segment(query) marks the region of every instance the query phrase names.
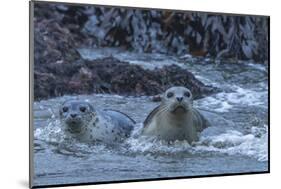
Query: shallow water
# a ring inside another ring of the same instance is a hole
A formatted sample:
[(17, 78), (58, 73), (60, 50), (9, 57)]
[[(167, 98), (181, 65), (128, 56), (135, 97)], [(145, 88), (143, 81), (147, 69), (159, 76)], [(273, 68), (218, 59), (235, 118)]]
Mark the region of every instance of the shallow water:
[[(98, 94), (60, 97), (34, 103), (34, 185), (63, 184), (138, 179), (218, 174), (231, 173), (258, 172), (268, 170), (268, 80), (267, 66), (257, 65), (250, 62), (246, 63), (232, 64), (214, 63), (204, 64), (212, 60), (198, 60), (189, 56), (181, 57), (175, 57), (160, 55), (139, 54), (108, 51), (109, 54), (103, 54), (98, 51), (84, 50), (82, 54), (84, 58), (93, 59), (111, 55), (121, 60), (126, 60), (133, 64), (138, 64), (147, 69), (153, 69), (162, 65), (176, 64), (191, 71), (199, 79), (205, 83), (220, 87), (224, 91), (195, 101), (194, 106), (218, 116), (219, 120), (213, 120), (213, 126), (203, 131), (198, 142), (191, 146), (187, 143), (177, 141), (171, 144), (142, 137), (138, 137), (142, 122), (148, 114), (158, 103), (152, 102), (150, 97), (133, 97), (103, 94)], [(65, 141), (58, 120), (58, 107), (64, 100), (77, 98), (89, 101), (97, 108), (107, 108), (119, 110), (129, 115), (138, 123), (131, 137), (123, 144), (119, 146), (111, 146), (84, 144), (74, 141)]]

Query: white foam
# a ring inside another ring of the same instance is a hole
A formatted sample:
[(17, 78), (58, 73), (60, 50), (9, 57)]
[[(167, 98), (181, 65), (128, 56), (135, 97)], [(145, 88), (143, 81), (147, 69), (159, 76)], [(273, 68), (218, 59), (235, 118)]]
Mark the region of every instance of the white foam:
[(233, 89), (234, 87), (236, 91), (232, 93), (222, 93), (218, 95), (219, 99), (221, 94), (222, 99), (223, 98), (225, 98), (230, 102), (236, 104), (251, 105), (255, 106), (264, 104), (264, 100), (261, 100), (267, 97), (267, 91), (256, 91), (248, 89), (245, 89), (238, 86), (234, 86)]
[(34, 136), (35, 142), (42, 141), (46, 143), (55, 145), (57, 150), (62, 154), (69, 155), (81, 156), (81, 157), (88, 154), (99, 153), (102, 151), (106, 151), (106, 146), (103, 144), (96, 144), (93, 148), (93, 144), (80, 142), (79, 141), (75, 139), (70, 137), (66, 137), (66, 136), (62, 130), (61, 131), (60, 121), (56, 120), (51, 120), (53, 121), (49, 121), (49, 123), (47, 126), (38, 128), (34, 131)]
[(265, 65), (254, 63), (250, 63), (246, 64), (258, 70), (263, 71), (267, 71), (267, 69)]
[(58, 120), (52, 121), (54, 120), (50, 121), (46, 127), (40, 127), (35, 129), (34, 134), (34, 139), (40, 140), (51, 143), (60, 143), (64, 138), (64, 136), (60, 126), (59, 126), (60, 124)]
[[(253, 127), (250, 134), (243, 135), (240, 131), (230, 130), (219, 135), (213, 136), (203, 136), (200, 140), (196, 145), (195, 149), (198, 151), (209, 151), (216, 152), (225, 153), (229, 155), (234, 155), (238, 154), (256, 158), (259, 161), (268, 161), (268, 133), (267, 126), (261, 128)], [(259, 133), (257, 136), (257, 132)]]
[(128, 143), (130, 147), (130, 151), (134, 152), (147, 153), (155, 153), (164, 154), (162, 153), (171, 154), (183, 152), (189, 152), (191, 149), (192, 151), (191, 147), (187, 141), (177, 141), (168, 143), (168, 142), (160, 140), (155, 139), (155, 138), (143, 136), (141, 136), (137, 138), (132, 138), (128, 139), (127, 143)]
[(134, 131), (133, 137), (129, 138), (126, 143), (130, 146), (130, 151), (142, 153), (162, 153), (171, 154), (183, 152), (186, 153), (197, 153), (212, 152), (221, 153), (229, 155), (241, 155), (251, 157), (256, 159), (259, 161), (268, 161), (268, 131), (267, 126), (263, 127), (252, 127), (251, 132), (247, 134), (244, 134), (236, 130), (228, 130), (223, 133), (215, 135), (209, 136), (202, 136), (199, 141), (191, 145), (186, 141), (177, 141), (170, 143), (163, 141), (157, 140), (154, 138), (149, 137), (141, 136), (136, 137), (141, 131), (140, 127)]
[(143, 127), (143, 123), (140, 123), (136, 125), (134, 131), (133, 129), (132, 135), (127, 141), (126, 139), (126, 143), (129, 147), (129, 150), (133, 152), (146, 153), (175, 153), (180, 152), (187, 151), (192, 148), (191, 147), (187, 141), (176, 141), (172, 143), (169, 143), (165, 141), (157, 140), (156, 138), (144, 136), (141, 135), (142, 129)]
[(256, 91), (249, 89), (245, 89), (238, 86), (233, 86), (234, 92), (222, 92), (199, 100), (195, 103), (199, 106), (206, 107), (208, 107), (214, 111), (219, 112), (229, 112), (229, 110), (236, 106), (241, 107), (241, 105), (254, 106), (260, 106), (262, 105), (267, 106), (267, 102), (268, 92), (266, 91)]
[(145, 69), (152, 70), (156, 69), (157, 68), (161, 68), (165, 66), (174, 65), (180, 66), (181, 68), (186, 69), (186, 65), (179, 63), (174, 59), (165, 55), (160, 54), (156, 53), (151, 54), (147, 53), (141, 53), (141, 54), (129, 52), (122, 52), (122, 50), (117, 48), (104, 48), (102, 49), (78, 49), (78, 51), (83, 58), (89, 60), (93, 60), (101, 58), (112, 57), (113, 57), (121, 61), (127, 62), (133, 65), (138, 65)]
[(219, 99), (218, 98), (216, 94), (214, 98), (214, 96), (210, 96), (199, 100), (195, 103), (199, 105), (197, 106), (207, 107), (213, 111), (220, 112), (227, 112), (234, 106), (230, 104), (229, 105), (228, 101)]
[(138, 65), (145, 69), (152, 70), (156, 69), (157, 68), (159, 69), (164, 67), (165, 66), (176, 65), (184, 69), (186, 69), (184, 65), (182, 64), (177, 63), (172, 61), (165, 61), (167, 62), (160, 61), (156, 61), (152, 60), (148, 62), (149, 61), (134, 60), (131, 60), (127, 61), (131, 64), (136, 65)]

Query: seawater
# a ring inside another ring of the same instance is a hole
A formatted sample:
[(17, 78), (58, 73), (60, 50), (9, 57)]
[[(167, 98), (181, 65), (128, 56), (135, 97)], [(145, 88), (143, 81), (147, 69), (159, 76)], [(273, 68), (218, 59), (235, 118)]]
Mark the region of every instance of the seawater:
[[(211, 63), (204, 59), (201, 63), (195, 62), (188, 56), (182, 58), (162, 55), (157, 55), (129, 53), (112, 53), (115, 51), (108, 51), (108, 53), (123, 61), (128, 61), (133, 64), (141, 65), (146, 69), (154, 69), (161, 66), (175, 64), (191, 71), (199, 79), (205, 83), (221, 88), (222, 92), (195, 101), (194, 106), (203, 111), (210, 112), (219, 118), (212, 120), (212, 125), (201, 133), (199, 141), (191, 145), (184, 141), (176, 141), (172, 143), (168, 143), (150, 138), (139, 136), (144, 119), (158, 103), (152, 102), (150, 96), (142, 96), (138, 97), (101, 94), (66, 96), (34, 102), (34, 185), (38, 186), (43, 185), (64, 184), (109, 181), (143, 179), (166, 177), (171, 177), (205, 175), (232, 173), (259, 172), (268, 170), (268, 80), (267, 65), (257, 65), (253, 62), (234, 64), (222, 64)], [(76, 98), (90, 102), (98, 109), (114, 109), (124, 112), (133, 118), (137, 123), (131, 137), (121, 145), (109, 146), (102, 144), (84, 144), (74, 140), (65, 140), (58, 118), (58, 108), (65, 100)], [(81, 53), (85, 59), (94, 59), (106, 56), (90, 49), (81, 49)]]

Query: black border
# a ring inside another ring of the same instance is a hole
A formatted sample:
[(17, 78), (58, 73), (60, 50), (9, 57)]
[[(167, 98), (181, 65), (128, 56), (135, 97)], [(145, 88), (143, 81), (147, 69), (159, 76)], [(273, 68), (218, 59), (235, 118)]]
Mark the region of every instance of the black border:
[[(75, 186), (96, 185), (103, 184), (126, 183), (137, 182), (150, 181), (173, 180), (179, 179), (204, 178), (230, 176), (250, 175), (257, 174), (266, 174), (270, 173), (270, 15), (241, 14), (235, 13), (212, 12), (202, 11), (186, 10), (166, 9), (160, 8), (134, 7), (113, 5), (89, 4), (90, 3), (75, 3), (63, 2), (34, 0), (30, 0), (29, 3), (29, 188), (41, 188), (60, 187)], [(32, 179), (33, 169), (33, 156), (33, 149), (31, 145), (33, 145), (33, 138), (31, 134), (32, 130), (33, 122), (32, 103), (34, 102), (33, 95), (32, 96), (33, 91), (31, 87), (31, 83), (33, 80), (33, 70), (34, 60), (33, 62), (34, 53), (32, 52), (34, 49), (33, 38), (33, 23), (32, 25), (33, 13), (30, 11), (34, 11), (33, 9), (34, 3), (47, 3), (73, 5), (80, 6), (92, 6), (116, 8), (136, 9), (149, 10), (153, 9), (156, 10), (168, 11), (181, 12), (188, 12), (207, 13), (217, 15), (225, 14), (223, 15), (242, 16), (256, 16), (267, 17), (268, 21), (268, 167), (267, 171), (232, 173), (217, 174), (207, 175), (185, 176), (175, 177), (165, 177), (157, 178), (137, 179), (128, 180), (108, 181), (95, 182), (75, 183), (63, 184), (45, 185), (40, 185), (32, 186), (33, 177)]]

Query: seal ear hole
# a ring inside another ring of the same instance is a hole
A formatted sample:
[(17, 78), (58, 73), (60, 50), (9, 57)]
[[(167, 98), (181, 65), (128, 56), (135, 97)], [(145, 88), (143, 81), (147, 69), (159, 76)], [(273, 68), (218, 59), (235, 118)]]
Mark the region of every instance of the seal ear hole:
[(184, 96), (190, 98), (191, 97), (191, 93), (187, 91), (184, 93)]
[(69, 108), (65, 106), (62, 108), (63, 113), (64, 112), (67, 112)]
[(81, 112), (86, 112), (86, 107), (82, 106), (79, 108)]
[(168, 92), (166, 96), (168, 97), (166, 98), (170, 98), (174, 96), (174, 93), (170, 92)]

